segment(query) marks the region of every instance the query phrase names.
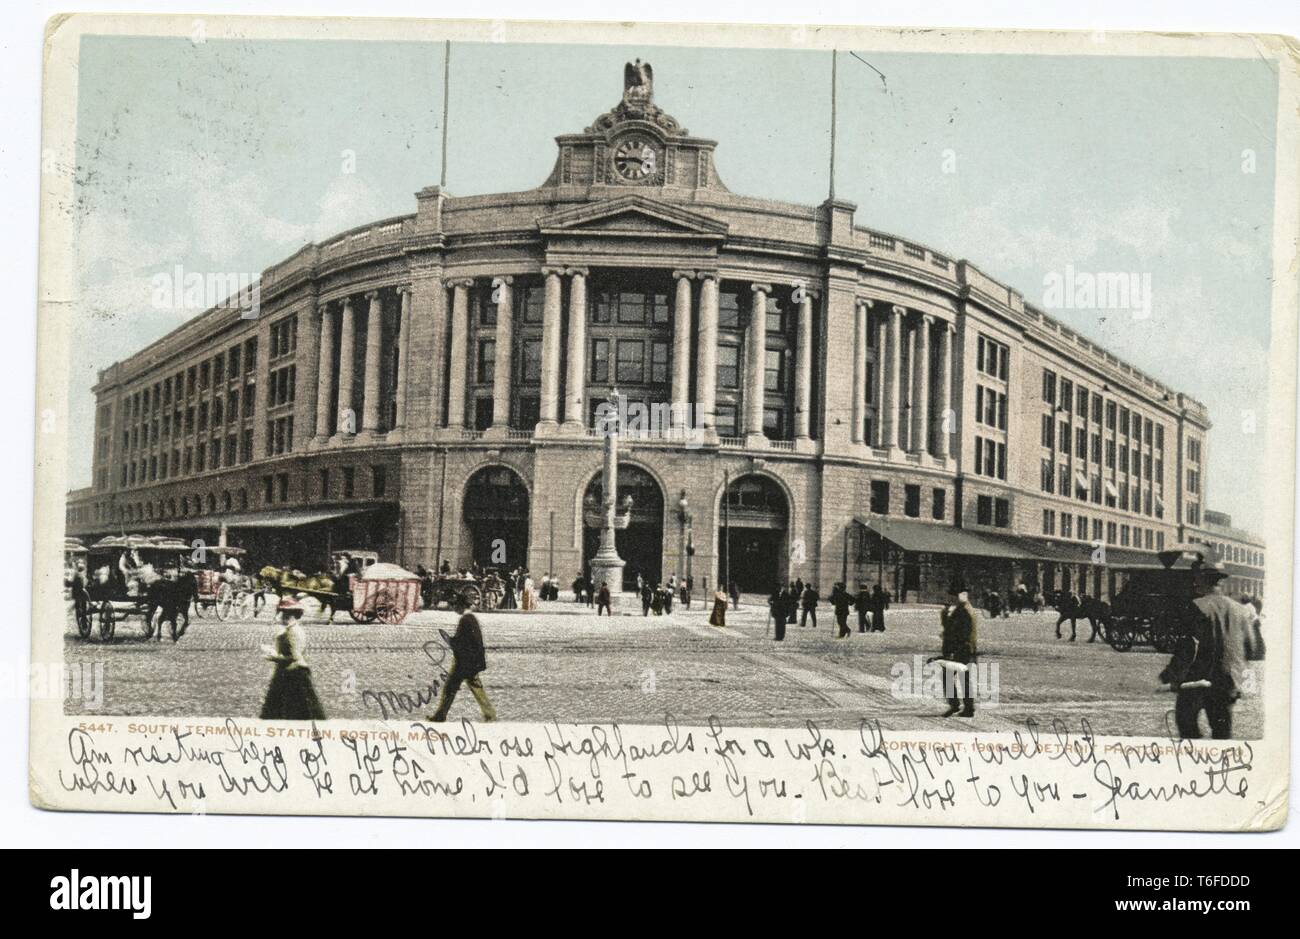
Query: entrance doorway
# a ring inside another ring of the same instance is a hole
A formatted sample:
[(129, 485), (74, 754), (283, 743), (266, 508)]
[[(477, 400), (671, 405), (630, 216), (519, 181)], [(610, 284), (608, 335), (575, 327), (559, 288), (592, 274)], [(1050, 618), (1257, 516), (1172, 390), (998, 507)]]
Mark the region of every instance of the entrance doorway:
[(529, 494), (520, 476), (508, 467), (492, 466), (477, 470), (467, 481), (464, 500), (464, 522), (469, 533), (470, 561), (484, 568), (507, 570), (527, 567), (529, 532)]
[[(635, 590), (637, 574), (651, 585), (662, 583), (664, 495), (657, 481), (646, 471), (632, 464), (619, 463), (617, 474), (617, 502), (620, 508), (628, 497), (632, 499), (630, 520), (627, 528), (615, 530), (615, 543), (620, 557), (625, 560), (623, 590)], [(602, 514), (603, 494), (602, 479), (599, 473), (588, 485), (583, 498), (583, 558), (584, 572), (589, 571), (589, 562), (598, 550), (603, 519)]]
[(717, 583), (725, 589), (729, 580), (734, 581), (741, 592), (770, 594), (775, 587), (786, 583), (787, 573), (789, 504), (782, 489), (773, 479), (757, 474), (750, 474), (733, 480), (724, 495), (724, 503), (718, 517), (720, 553)]

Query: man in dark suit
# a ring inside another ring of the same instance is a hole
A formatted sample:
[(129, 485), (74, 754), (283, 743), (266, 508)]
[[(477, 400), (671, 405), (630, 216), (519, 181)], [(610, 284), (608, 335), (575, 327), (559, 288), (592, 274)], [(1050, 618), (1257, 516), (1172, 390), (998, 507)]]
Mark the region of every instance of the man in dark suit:
[(1250, 619), (1244, 608), (1221, 593), (1221, 582), (1227, 575), (1221, 563), (1202, 554), (1202, 560), (1193, 563), (1192, 586), (1193, 600), (1187, 612), (1189, 633), (1179, 644), (1168, 666), (1161, 672), (1160, 680), (1171, 685), (1176, 692), (1175, 718), (1179, 734), (1184, 740), (1202, 737), (1198, 723), (1199, 714), (1204, 710), (1213, 739), (1231, 739), (1233, 708), (1239, 696), (1254, 646)]
[(965, 586), (955, 582), (949, 589), (949, 604), (941, 611), (942, 645), (942, 658), (947, 661), (967, 666), (967, 670), (949, 670), (944, 677), (949, 693), (948, 697), (949, 709), (943, 716), (948, 717), (958, 713), (963, 717), (973, 717), (975, 712), (970, 680), (969, 666), (975, 662), (977, 657), (977, 638), (978, 614), (970, 603)]
[(449, 636), (445, 630), (439, 630), (453, 652), (453, 665), (442, 688), (437, 710), (428, 719), (433, 722), (444, 722), (461, 684), (467, 685), (480, 707), (484, 722), (496, 721), (496, 712), (478, 676), (486, 669), (485, 649), (480, 625), (473, 613), (467, 612), (461, 606), (461, 615), (454, 635)]
[(801, 598), (801, 606), (800, 627), (805, 628), (808, 620), (811, 616), (812, 622), (812, 627), (816, 629), (817, 623), (816, 611), (819, 598), (819, 593), (810, 582), (803, 590)]

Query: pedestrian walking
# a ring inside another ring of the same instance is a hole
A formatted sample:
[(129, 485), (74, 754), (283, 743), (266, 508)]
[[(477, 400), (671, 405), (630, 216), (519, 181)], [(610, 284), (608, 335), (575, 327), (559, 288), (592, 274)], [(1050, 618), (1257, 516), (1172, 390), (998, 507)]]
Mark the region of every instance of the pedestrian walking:
[(849, 610), (852, 604), (852, 598), (842, 582), (836, 582), (833, 587), (830, 601), (832, 605), (838, 629), (836, 639), (842, 639), (850, 636), (851, 632), (847, 624)]
[(812, 621), (812, 628), (817, 628), (817, 606), (819, 599), (819, 594), (815, 587), (810, 583), (804, 587), (801, 597), (801, 605), (800, 628), (805, 628), (810, 617)]
[(739, 606), (740, 592), (738, 586), (734, 580), (731, 580), (729, 587), (729, 592), (733, 610), (738, 610)]
[(445, 630), (439, 630), (453, 652), (452, 666), (442, 687), (437, 710), (427, 719), (436, 723), (444, 722), (461, 684), (467, 685), (479, 706), (484, 722), (496, 721), (496, 712), (481, 682), (480, 675), (487, 667), (485, 649), (480, 625), (474, 614), (460, 607), (461, 614), (454, 635), (448, 635)]
[(303, 656), (306, 643), (305, 634), (299, 622), (303, 614), (303, 607), (295, 598), (283, 597), (275, 610), (282, 627), (275, 637), (273, 646), (262, 646), (266, 659), (276, 664), (259, 717), (268, 720), (324, 720), (326, 715), (312, 684), (311, 671)]
[[(775, 641), (783, 641), (786, 622), (785, 591), (779, 584), (769, 598), (769, 615), (767, 624), (774, 627), (774, 635)], [(767, 634), (767, 629), (765, 625), (765, 637)]]
[(878, 583), (873, 586), (871, 601), (871, 609), (872, 631), (885, 631), (885, 612), (889, 606), (889, 596)]
[(607, 582), (602, 581), (597, 595), (597, 615), (600, 616), (602, 611), (607, 615), (612, 617), (611, 594)]
[(867, 624), (871, 609), (871, 595), (865, 583), (860, 583), (859, 588), (854, 600), (854, 606), (857, 612), (858, 628), (858, 633), (866, 633), (868, 629)]
[(654, 599), (654, 592), (648, 583), (642, 582), (639, 589), (641, 602), (643, 609), (643, 616), (648, 616)]
[[(950, 709), (942, 716), (948, 717), (958, 713), (963, 717), (974, 717), (975, 710), (970, 681), (969, 668), (977, 659), (977, 644), (978, 614), (970, 603), (965, 586), (955, 582), (948, 590), (950, 601), (941, 613), (942, 658), (951, 665), (945, 666), (944, 682)], [(956, 669), (953, 665), (964, 666)]]
[(1176, 693), (1175, 722), (1181, 739), (1200, 739), (1199, 716), (1204, 711), (1213, 740), (1232, 738), (1233, 709), (1241, 694), (1248, 663), (1255, 655), (1250, 619), (1244, 608), (1221, 592), (1221, 581), (1228, 576), (1221, 562), (1202, 555), (1202, 560), (1193, 563), (1192, 584), (1191, 634), (1180, 642), (1170, 662), (1160, 675), (1160, 682), (1169, 684)]

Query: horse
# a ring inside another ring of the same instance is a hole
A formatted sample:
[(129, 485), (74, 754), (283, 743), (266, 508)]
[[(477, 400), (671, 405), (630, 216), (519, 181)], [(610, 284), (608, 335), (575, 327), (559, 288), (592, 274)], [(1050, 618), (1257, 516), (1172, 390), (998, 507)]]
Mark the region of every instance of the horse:
[[(180, 570), (174, 578), (163, 577), (145, 587), (146, 606), (145, 616), (152, 632), (156, 624), (155, 637), (161, 641), (164, 623), (169, 623), (171, 638), (175, 642), (187, 631), (190, 619), (189, 614), (190, 606), (197, 598), (198, 593), (197, 580), (192, 570)], [(156, 613), (158, 617), (155, 625), (154, 618)]]

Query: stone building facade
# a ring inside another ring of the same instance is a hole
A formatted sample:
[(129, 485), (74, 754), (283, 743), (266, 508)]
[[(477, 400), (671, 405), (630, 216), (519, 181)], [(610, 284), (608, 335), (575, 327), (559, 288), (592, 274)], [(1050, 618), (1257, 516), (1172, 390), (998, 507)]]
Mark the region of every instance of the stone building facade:
[(649, 66), (628, 66), (623, 100), (580, 133), (561, 135), (552, 175), (533, 191), (456, 198), (437, 186), (417, 192), (415, 213), (366, 225), (300, 251), (262, 274), (258, 309), (224, 303), (99, 374), (93, 485), (70, 496), (69, 535), (162, 531), (249, 545), (264, 562), (319, 567), (331, 549), (366, 546), (406, 564), (517, 565), (571, 579), (596, 547), (601, 457), (595, 410), (615, 386), (630, 404), (620, 463), (620, 496), (633, 496), (630, 525), (619, 537), (628, 575), (657, 579), (689, 569), (699, 589), (728, 576), (753, 591), (799, 577), (819, 583), (884, 579), (897, 596), (936, 598), (953, 576), (1005, 590), (1015, 579), (1109, 593), (1118, 567), (1144, 563), (1201, 524), (1209, 418), (1203, 406), (1071, 331), (968, 262), (857, 224), (851, 202), (795, 205), (733, 194), (714, 169), (715, 141), (693, 136), (655, 103)]

